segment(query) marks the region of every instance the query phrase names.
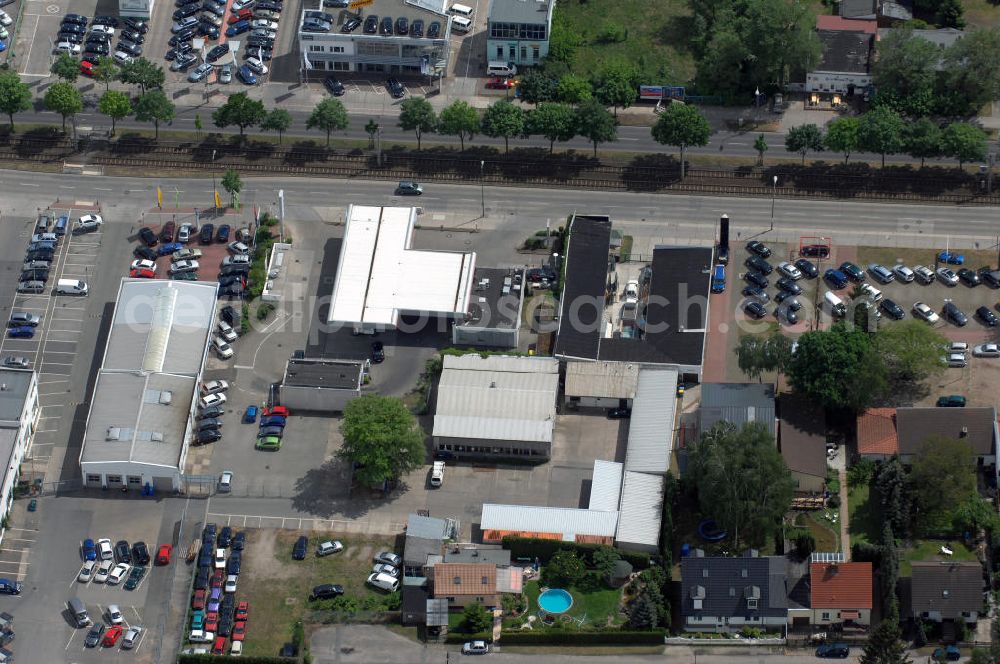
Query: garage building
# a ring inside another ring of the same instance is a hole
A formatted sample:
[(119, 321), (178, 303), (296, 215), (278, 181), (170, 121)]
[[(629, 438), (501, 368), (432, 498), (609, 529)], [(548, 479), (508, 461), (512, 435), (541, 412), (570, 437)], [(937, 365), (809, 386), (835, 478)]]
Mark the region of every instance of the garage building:
[(138, 491), (148, 485), (158, 491), (179, 491), (196, 408), (197, 390), (205, 363), (215, 316), (218, 284), (212, 283), (160, 280), (124, 279), (121, 283), (102, 364), (95, 384), (80, 457), (81, 472), (86, 487), (123, 488)]

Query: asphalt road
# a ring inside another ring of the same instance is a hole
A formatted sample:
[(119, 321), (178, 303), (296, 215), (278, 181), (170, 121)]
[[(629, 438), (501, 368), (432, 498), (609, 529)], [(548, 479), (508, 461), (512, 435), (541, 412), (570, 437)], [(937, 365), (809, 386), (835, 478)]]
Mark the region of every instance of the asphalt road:
[[(753, 145), (757, 136), (762, 133), (769, 146), (765, 159), (800, 160), (802, 155), (784, 149), (785, 134), (771, 132), (734, 132), (726, 131), (713, 134), (707, 146), (689, 148), (690, 154), (724, 157), (757, 157)], [(364, 127), (371, 118), (383, 127), (382, 139), (384, 150), (396, 144), (416, 145), (415, 133), (398, 128), (396, 115), (382, 116), (362, 113), (349, 115), (351, 123), (346, 131), (333, 133), (333, 138), (369, 141)], [(679, 154), (677, 148), (659, 144), (652, 140), (649, 127), (620, 126), (617, 142), (601, 144), (598, 149), (604, 152)], [(211, 107), (178, 107), (176, 120), (168, 127), (161, 126), (161, 131), (173, 130), (195, 132), (195, 116), (200, 115), (205, 131), (238, 134), (238, 128), (220, 129), (211, 124)], [(316, 130), (305, 130), (308, 111), (288, 109), (293, 118), (293, 125), (284, 135), (289, 138), (306, 137), (322, 142), (326, 133)], [(110, 130), (110, 119), (90, 109), (74, 117), (77, 128)], [(33, 111), (15, 115), (16, 122), (62, 126), (60, 115), (45, 111)], [(457, 147), (461, 144), (458, 137), (428, 134), (422, 138), (422, 146), (443, 145)], [(556, 145), (559, 150), (570, 149), (592, 155), (593, 146), (586, 139), (576, 138)], [(511, 146), (518, 148), (532, 147), (548, 149), (548, 139), (536, 137), (511, 140)], [(134, 129), (153, 130), (152, 125), (129, 118), (117, 122), (119, 132)], [(505, 141), (480, 135), (467, 144), (502, 148)], [(842, 155), (831, 153), (809, 153), (807, 160), (824, 160), (837, 163), (842, 162)], [(880, 162), (881, 155), (859, 152), (851, 155), (851, 162)], [(894, 164), (919, 163), (907, 155), (888, 155), (885, 162)], [(956, 165), (953, 159), (931, 159), (928, 164)], [(997, 146), (991, 143), (991, 150)]]

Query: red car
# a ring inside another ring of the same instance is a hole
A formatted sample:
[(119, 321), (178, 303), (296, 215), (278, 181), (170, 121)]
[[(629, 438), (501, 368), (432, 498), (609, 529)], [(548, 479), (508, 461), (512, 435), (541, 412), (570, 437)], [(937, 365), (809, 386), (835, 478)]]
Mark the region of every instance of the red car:
[(132, 278), (155, 278), (155, 273), (153, 270), (142, 268), (144, 269), (134, 269), (130, 270), (129, 276)]
[(105, 647), (114, 647), (124, 631), (123, 627), (119, 625), (114, 625), (108, 629), (105, 633), (101, 644)]
[(246, 8), (234, 13), (229, 17), (228, 22), (231, 25), (243, 20), (252, 20), (253, 16), (252, 9)]
[(207, 632), (216, 632), (218, 628), (218, 612), (212, 612), (206, 615), (203, 629)]
[(214, 571), (210, 582), (212, 588), (221, 588), (223, 584), (224, 580), (224, 571), (220, 569)]
[(511, 89), (515, 87), (515, 83), (512, 79), (494, 78), (486, 83), (485, 87), (488, 89)]
[(85, 60), (80, 63), (80, 73), (89, 77), (93, 77), (93, 63)]
[(282, 416), (287, 417), (291, 415), (288, 408), (284, 406), (275, 406), (273, 407), (264, 409), (263, 414), (264, 417), (271, 416)]
[(225, 648), (227, 640), (225, 636), (218, 636), (215, 640), (211, 653), (213, 655), (223, 655), (225, 652)]
[(231, 637), (233, 641), (241, 641), (244, 639), (246, 631), (246, 621), (239, 621), (235, 623), (233, 628)]
[(242, 601), (238, 603), (237, 608), (235, 614), (235, 621), (243, 621), (245, 622), (248, 618), (249, 605), (248, 601)]
[(172, 550), (172, 546), (168, 544), (163, 544), (159, 546), (156, 558), (156, 565), (167, 565), (170, 563)]
[(206, 605), (206, 589), (196, 589), (192, 598), (191, 608), (194, 610), (204, 610)]

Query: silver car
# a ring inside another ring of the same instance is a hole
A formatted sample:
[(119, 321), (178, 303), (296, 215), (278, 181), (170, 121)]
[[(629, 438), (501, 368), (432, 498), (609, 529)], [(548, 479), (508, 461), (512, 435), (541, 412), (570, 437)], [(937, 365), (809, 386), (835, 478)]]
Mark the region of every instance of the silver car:
[(231, 83), (232, 79), (232, 66), (227, 64), (223, 66), (220, 70), (218, 78), (218, 82), (222, 84), (227, 84)]
[(22, 293), (43, 293), (45, 288), (45, 283), (41, 281), (26, 281), (18, 283), (17, 292)]
[(206, 78), (211, 73), (213, 66), (207, 62), (199, 65), (193, 70), (191, 72), (188, 77), (189, 82), (198, 82)]

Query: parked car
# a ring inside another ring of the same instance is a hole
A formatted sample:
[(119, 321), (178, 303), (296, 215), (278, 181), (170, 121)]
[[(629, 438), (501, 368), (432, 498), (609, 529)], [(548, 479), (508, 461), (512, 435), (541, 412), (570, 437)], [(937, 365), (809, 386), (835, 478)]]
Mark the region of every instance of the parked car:
[(462, 653), (466, 655), (478, 655), (487, 654), (489, 651), (489, 645), (486, 641), (480, 640), (463, 643)]
[(873, 263), (868, 266), (869, 273), (878, 281), (885, 284), (895, 281), (895, 275), (889, 268), (877, 263)]
[(880, 304), (881, 309), (890, 317), (896, 320), (902, 320), (905, 316), (905, 312), (902, 307), (901, 307), (892, 300), (888, 299), (883, 299)]
[(770, 275), (773, 270), (773, 266), (761, 257), (757, 255), (752, 255), (746, 259), (745, 264), (748, 268), (758, 271), (765, 275)]
[(293, 547), (293, 559), (298, 560), (303, 560), (305, 559), (308, 546), (308, 538), (305, 536), (300, 536), (296, 541)]
[(744, 312), (750, 317), (758, 320), (766, 316), (766, 309), (763, 304), (755, 301), (748, 301), (743, 305)]
[(317, 557), (322, 557), (342, 551), (344, 547), (342, 543), (338, 541), (325, 541), (317, 545), (316, 554)]
[(802, 273), (794, 264), (787, 262), (783, 262), (778, 265), (778, 271), (786, 277), (792, 280), (798, 280), (802, 278)]
[(753, 239), (746, 244), (746, 250), (763, 258), (767, 258), (771, 256), (771, 249), (761, 242)]
[(864, 271), (858, 266), (848, 261), (844, 261), (839, 267), (840, 272), (846, 275), (849, 280), (858, 283), (865, 281), (866, 279)]
[(959, 281), (958, 277), (955, 272), (950, 269), (945, 267), (937, 268), (936, 274), (939, 281), (950, 287), (957, 285)]
[(893, 267), (893, 272), (900, 281), (906, 283), (910, 283), (914, 281), (915, 276), (914, 272), (910, 268), (903, 264), (898, 264)]
[(967, 268), (961, 268), (956, 273), (960, 281), (961, 281), (971, 288), (980, 284), (980, 278), (978, 274), (972, 270)]
[(319, 584), (321, 585), (314, 586), (308, 600), (313, 601), (319, 599), (329, 599), (343, 594), (344, 592), (343, 586), (336, 584)]
[(936, 407), (966, 407), (966, 397), (959, 395), (940, 396), (936, 403)]
[(998, 325), (998, 318), (990, 308), (986, 306), (980, 306), (976, 311), (976, 315), (983, 323), (985, 325), (989, 327), (994, 327)]
[(938, 315), (926, 304), (922, 302), (915, 302), (912, 308), (915, 316), (933, 324), (938, 322), (940, 319)]
[(335, 96), (341, 96), (346, 93), (345, 86), (338, 80), (335, 77), (329, 76), (324, 79), (324, 85), (331, 94)]
[(972, 353), (974, 357), (987, 358), (996, 358), (1000, 357), (1000, 345), (993, 343), (987, 343), (979, 345), (973, 347)]
[(823, 658), (847, 658), (850, 653), (849, 647), (843, 643), (827, 643), (819, 646), (816, 651), (816, 656)]

